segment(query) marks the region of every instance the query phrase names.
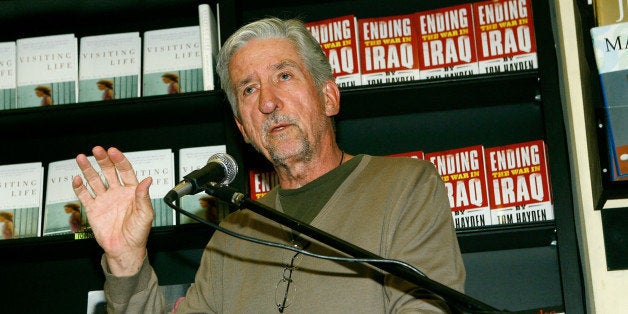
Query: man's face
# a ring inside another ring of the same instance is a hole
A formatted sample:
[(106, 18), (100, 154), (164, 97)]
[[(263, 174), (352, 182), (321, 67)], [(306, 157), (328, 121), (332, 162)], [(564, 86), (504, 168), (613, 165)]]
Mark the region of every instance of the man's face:
[(316, 88), (308, 71), (291, 43), (284, 39), (257, 39), (251, 41), (237, 51), (229, 65), (230, 74), (236, 94), (239, 116), (236, 122), (245, 139), (275, 164), (285, 164), (289, 159), (304, 160), (311, 158), (324, 133), (331, 130), (331, 116), (338, 112), (326, 105), (328, 97)]

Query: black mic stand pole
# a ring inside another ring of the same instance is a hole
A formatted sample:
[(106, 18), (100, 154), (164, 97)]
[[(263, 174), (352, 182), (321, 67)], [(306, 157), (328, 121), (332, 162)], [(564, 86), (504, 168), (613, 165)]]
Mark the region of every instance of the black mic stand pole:
[[(215, 184), (208, 187), (205, 191), (208, 194), (216, 197), (235, 205), (239, 208), (246, 208), (254, 212), (319, 241), (344, 253), (354, 258), (371, 259), (384, 259), (379, 256), (314, 227), (308, 224), (304, 223), (270, 207), (264, 205), (247, 197), (234, 189), (224, 185)], [(369, 262), (369, 264), (418, 286), (424, 288), (441, 297), (450, 305), (469, 313), (501, 313), (509, 311), (500, 311), (469, 296), (446, 286), (425, 276), (422, 276), (413, 271), (398, 264)]]

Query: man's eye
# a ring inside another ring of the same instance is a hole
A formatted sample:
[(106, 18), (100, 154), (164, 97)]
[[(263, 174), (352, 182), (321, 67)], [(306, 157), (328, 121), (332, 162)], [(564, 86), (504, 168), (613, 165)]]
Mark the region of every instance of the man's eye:
[(279, 75), (280, 80), (284, 81), (288, 80), (293, 76), (289, 73), (281, 73), (280, 76)]
[(252, 93), (253, 93), (254, 89), (254, 87), (247, 87), (243, 90), (243, 94), (245, 95), (248, 95)]

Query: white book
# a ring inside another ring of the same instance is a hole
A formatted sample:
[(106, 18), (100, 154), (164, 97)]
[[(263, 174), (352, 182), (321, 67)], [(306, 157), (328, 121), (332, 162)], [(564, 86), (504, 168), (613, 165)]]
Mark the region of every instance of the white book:
[(16, 63), (16, 44), (13, 40), (9, 42), (0, 43), (0, 110), (11, 109), (16, 107)]
[(174, 157), (171, 149), (158, 149), (156, 150), (151, 150), (128, 152), (124, 154), (131, 163), (139, 181), (149, 176), (153, 179), (149, 192), (153, 206), (155, 211), (155, 215), (152, 226), (154, 227), (175, 225), (175, 211), (171, 208), (163, 201), (163, 197), (175, 186), (175, 172)]
[(610, 177), (612, 181), (628, 181), (628, 51), (628, 22), (619, 23), (596, 27), (590, 29), (593, 45), (593, 49), (599, 75), (605, 110), (606, 136)]
[[(44, 211), (43, 236), (74, 233), (84, 231), (88, 225), (86, 216), (84, 212), (84, 208), (74, 193), (72, 186), (72, 181), (75, 176), (81, 176), (85, 182), (83, 175), (74, 158), (50, 162), (47, 167), (46, 194)], [(93, 156), (89, 156), (88, 159), (95, 167), (98, 167)], [(100, 168), (96, 168), (98, 172)]]
[(140, 97), (141, 77), (141, 40), (139, 32), (130, 32), (126, 33), (120, 33), (80, 37), (79, 72), (79, 101), (83, 102)]
[[(207, 164), (210, 157), (217, 153), (226, 153), (226, 145), (217, 145), (215, 146), (210, 146), (183, 148), (179, 150), (179, 158), (178, 162), (179, 166), (179, 182), (183, 180), (185, 176), (195, 170), (202, 168)], [(210, 196), (203, 192), (200, 192), (194, 195), (189, 195), (181, 197), (179, 201), (179, 206), (185, 210), (204, 219), (208, 219), (212, 216), (219, 220), (225, 217), (229, 213), (228, 205), (215, 199), (211, 200), (210, 203), (214, 201), (216, 212), (209, 211), (204, 205), (202, 198)], [(197, 221), (180, 213), (180, 224), (192, 223)]]
[(215, 69), (216, 57), (219, 49), (218, 34), (218, 25), (216, 16), (208, 4), (201, 4), (198, 6), (199, 16), (200, 36), (201, 44), (201, 54), (203, 74), (203, 82), (204, 90), (214, 90), (216, 87), (216, 73)]
[(44, 174), (43, 167), (41, 162), (34, 162), (30, 163), (12, 164), (0, 166), (0, 240), (5, 239), (35, 237), (40, 236), (41, 219), (42, 197)]
[(57, 35), (27, 38), (23, 38), (16, 41), (17, 67), (17, 108), (23, 108), (76, 103), (78, 96), (78, 45), (76, 37), (72, 34)]
[(200, 31), (200, 26), (189, 26), (148, 31), (144, 32), (142, 96), (174, 94), (203, 90), (203, 66), (201, 54)]

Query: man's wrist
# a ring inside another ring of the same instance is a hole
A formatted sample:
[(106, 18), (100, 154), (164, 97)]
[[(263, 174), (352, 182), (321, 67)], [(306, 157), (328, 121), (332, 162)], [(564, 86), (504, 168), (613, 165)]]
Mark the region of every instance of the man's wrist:
[(146, 256), (146, 249), (143, 249), (136, 252), (129, 252), (116, 256), (112, 256), (106, 253), (105, 254), (105, 258), (107, 262), (108, 270), (111, 274), (117, 277), (127, 277), (132, 276), (138, 273), (141, 268), (143, 263)]

